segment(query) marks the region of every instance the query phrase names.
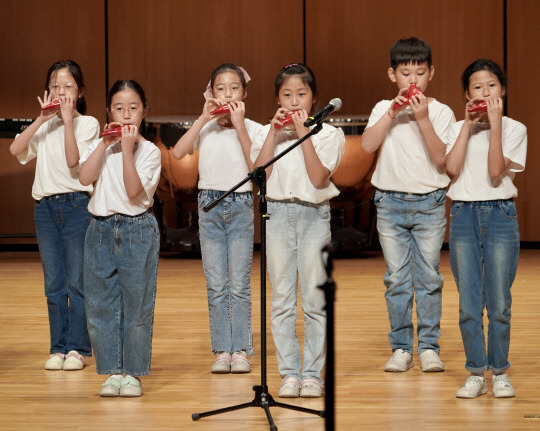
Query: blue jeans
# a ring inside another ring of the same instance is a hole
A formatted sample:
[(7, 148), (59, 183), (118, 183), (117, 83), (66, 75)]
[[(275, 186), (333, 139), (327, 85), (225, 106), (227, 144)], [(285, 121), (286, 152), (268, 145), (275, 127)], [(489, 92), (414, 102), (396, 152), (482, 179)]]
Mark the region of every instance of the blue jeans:
[[(326, 352), (326, 317), (324, 292), (317, 287), (324, 282), (326, 276), (321, 250), (331, 240), (330, 227), (330, 207), (328, 202), (313, 204), (304, 202), (268, 201), (267, 246), (268, 272), (272, 286), (271, 323), (273, 337), (277, 354), (278, 369), (282, 379), (289, 377), (304, 378), (315, 378), (322, 382), (321, 372), (325, 364)], [(296, 332), (297, 306), (297, 294), (299, 284), (304, 321), (303, 366), (298, 338)]]
[(37, 238), (44, 274), (45, 294), (47, 298), (50, 332), (50, 353), (67, 353), (73, 349), (83, 356), (91, 356), (91, 347), (87, 329), (84, 301), (83, 268), (84, 236), (91, 217), (87, 209), (89, 199), (87, 193), (79, 192), (74, 192), (46, 197), (35, 202), (34, 211)]
[[(517, 216), (515, 203), (511, 200), (468, 202), (457, 201), (453, 203), (450, 216), (450, 259), (452, 271), (459, 291), (459, 323), (466, 356), (465, 369), (477, 373), (489, 369), (498, 373), (509, 367), (508, 355), (510, 340), (511, 296), (511, 287), (516, 274), (520, 246)], [(486, 308), (489, 321), (487, 355), (484, 335), (483, 318), (484, 307)]]
[(150, 374), (151, 353), (159, 248), (159, 229), (155, 218), (152, 213), (146, 212), (141, 215), (133, 217), (116, 214), (108, 217), (92, 219), (86, 234), (84, 261), (84, 279), (88, 328), (96, 360), (96, 369), (98, 374), (118, 374), (123, 373), (135, 376), (142, 376)]
[(418, 353), (428, 350), (439, 352), (440, 323), (441, 315), (443, 278), (439, 271), (440, 252), (446, 228), (445, 207), (446, 192), (443, 188), (426, 194), (413, 194), (377, 190), (375, 194), (375, 203), (377, 207), (377, 229), (387, 268), (384, 278), (386, 289), (385, 295), (391, 328), (388, 337), (393, 351), (399, 348), (411, 354), (413, 353), (414, 331), (412, 320), (413, 296), (416, 302), (417, 319)]
[(253, 197), (251, 192), (232, 193), (207, 213), (201, 209), (225, 192), (210, 190), (201, 190), (198, 195), (199, 232), (203, 265), (206, 279), (211, 339), (211, 350), (213, 354), (220, 351), (229, 352), (244, 350), (250, 355), (254, 353), (251, 318), (251, 288), (250, 279), (252, 266), (254, 226)]

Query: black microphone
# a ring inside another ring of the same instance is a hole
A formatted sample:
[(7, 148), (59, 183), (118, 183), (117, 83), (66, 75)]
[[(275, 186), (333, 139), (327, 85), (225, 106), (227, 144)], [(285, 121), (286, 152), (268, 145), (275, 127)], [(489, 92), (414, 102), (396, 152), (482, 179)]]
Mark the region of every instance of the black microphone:
[(317, 123), (324, 121), (332, 112), (340, 109), (342, 105), (342, 101), (338, 98), (333, 98), (327, 106), (320, 110), (312, 116), (307, 119), (304, 124), (305, 127), (309, 127)]

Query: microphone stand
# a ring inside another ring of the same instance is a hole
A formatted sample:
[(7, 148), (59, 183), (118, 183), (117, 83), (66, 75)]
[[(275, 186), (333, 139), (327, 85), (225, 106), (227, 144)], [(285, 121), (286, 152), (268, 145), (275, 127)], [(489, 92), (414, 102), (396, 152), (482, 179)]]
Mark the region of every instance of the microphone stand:
[(261, 241), (260, 276), (260, 298), (261, 320), (261, 384), (251, 387), (255, 392), (255, 398), (250, 402), (201, 413), (192, 413), (192, 421), (208, 416), (224, 413), (249, 407), (260, 407), (264, 409), (270, 426), (270, 431), (277, 431), (278, 429), (274, 422), (269, 407), (279, 407), (325, 417), (325, 411), (305, 408), (275, 401), (268, 390), (267, 381), (266, 323), (266, 222), (269, 217), (267, 213), (266, 186), (266, 173), (265, 169), (322, 129), (322, 119), (312, 128), (308, 134), (294, 143), (262, 166), (257, 168), (244, 179), (222, 195), (203, 208), (203, 211), (208, 212), (222, 200), (244, 184), (251, 180), (260, 189), (259, 198), (260, 227)]
[(323, 290), (325, 294), (325, 300), (326, 304), (325, 308), (327, 313), (327, 325), (326, 329), (327, 341), (326, 382), (325, 399), (325, 431), (334, 431), (335, 427), (335, 354), (334, 329), (334, 310), (336, 286), (332, 278), (333, 262), (333, 255), (339, 250), (339, 246), (334, 246), (332, 242), (323, 248), (322, 253), (324, 257), (325, 252), (327, 256), (325, 267), (327, 276), (325, 282), (318, 288)]

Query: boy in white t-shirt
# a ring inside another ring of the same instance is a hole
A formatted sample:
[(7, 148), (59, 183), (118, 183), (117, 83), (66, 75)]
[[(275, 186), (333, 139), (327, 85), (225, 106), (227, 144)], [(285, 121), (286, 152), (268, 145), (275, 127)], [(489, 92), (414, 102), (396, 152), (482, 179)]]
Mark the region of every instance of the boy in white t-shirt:
[[(385, 294), (391, 329), (388, 336), (394, 354), (384, 366), (385, 371), (403, 372), (414, 366), (413, 357), (414, 328), (412, 321), (412, 303), (415, 298), (417, 313), (418, 354), (423, 372), (444, 371), (444, 365), (439, 358), (439, 344), (443, 278), (439, 271), (440, 253), (446, 227), (445, 208), (446, 187), (450, 181), (444, 170), (445, 156), (445, 139), (448, 129), (456, 120), (449, 107), (423, 94), (434, 74), (430, 46), (424, 41), (413, 37), (396, 41), (390, 50), (391, 66), (388, 70), (389, 79), (397, 84), (399, 91), (395, 99), (379, 101), (373, 109), (362, 139), (362, 148), (369, 153), (380, 150), (376, 168), (371, 183), (376, 187), (377, 225), (380, 242), (387, 266), (384, 281), (387, 289)], [(415, 84), (421, 92), (407, 98), (411, 84)]]

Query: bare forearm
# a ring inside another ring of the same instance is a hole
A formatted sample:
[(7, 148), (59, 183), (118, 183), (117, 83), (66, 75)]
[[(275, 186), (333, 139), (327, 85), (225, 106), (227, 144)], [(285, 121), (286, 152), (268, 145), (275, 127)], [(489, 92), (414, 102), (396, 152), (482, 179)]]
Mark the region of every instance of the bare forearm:
[(96, 181), (99, 175), (100, 168), (102, 159), (106, 149), (106, 145), (101, 141), (93, 152), (90, 156), (81, 166), (79, 172), (79, 181), (82, 185), (87, 186)]
[(124, 183), (128, 197), (132, 199), (138, 196), (144, 189), (138, 173), (136, 169), (133, 157), (133, 153), (129, 153), (123, 152), (123, 175)]
[(207, 121), (201, 116), (192, 126), (178, 141), (173, 149), (173, 154), (176, 159), (181, 159), (188, 154), (192, 154), (194, 144), (202, 128)]
[(445, 164), (446, 151), (446, 147), (435, 131), (431, 122), (428, 117), (417, 122), (423, 138), (430, 157), (437, 167), (442, 168)]
[(307, 172), (309, 178), (314, 187), (319, 189), (324, 187), (328, 185), (328, 180), (331, 174), (329, 170), (323, 165), (315, 151), (310, 139), (307, 139), (302, 145), (302, 149)]
[(73, 120), (64, 122), (65, 132), (65, 148), (66, 160), (69, 168), (73, 168), (77, 166), (79, 162), (80, 155), (78, 149), (77, 143), (75, 138), (73, 124)]
[(17, 156), (22, 153), (26, 150), (31, 139), (37, 131), (42, 124), (46, 121), (41, 117), (39, 117), (18, 136), (15, 139), (10, 146), (10, 152), (13, 156)]
[(492, 126), (491, 129), (489, 146), (488, 155), (488, 173), (491, 178), (495, 178), (501, 175), (506, 169), (509, 163), (509, 161), (504, 157), (502, 149), (502, 137), (501, 128), (496, 126)]
[(393, 119), (388, 113), (380, 118), (374, 125), (366, 129), (363, 134), (361, 144), (364, 151), (368, 153), (372, 153), (376, 151), (381, 145), (385, 137)]

